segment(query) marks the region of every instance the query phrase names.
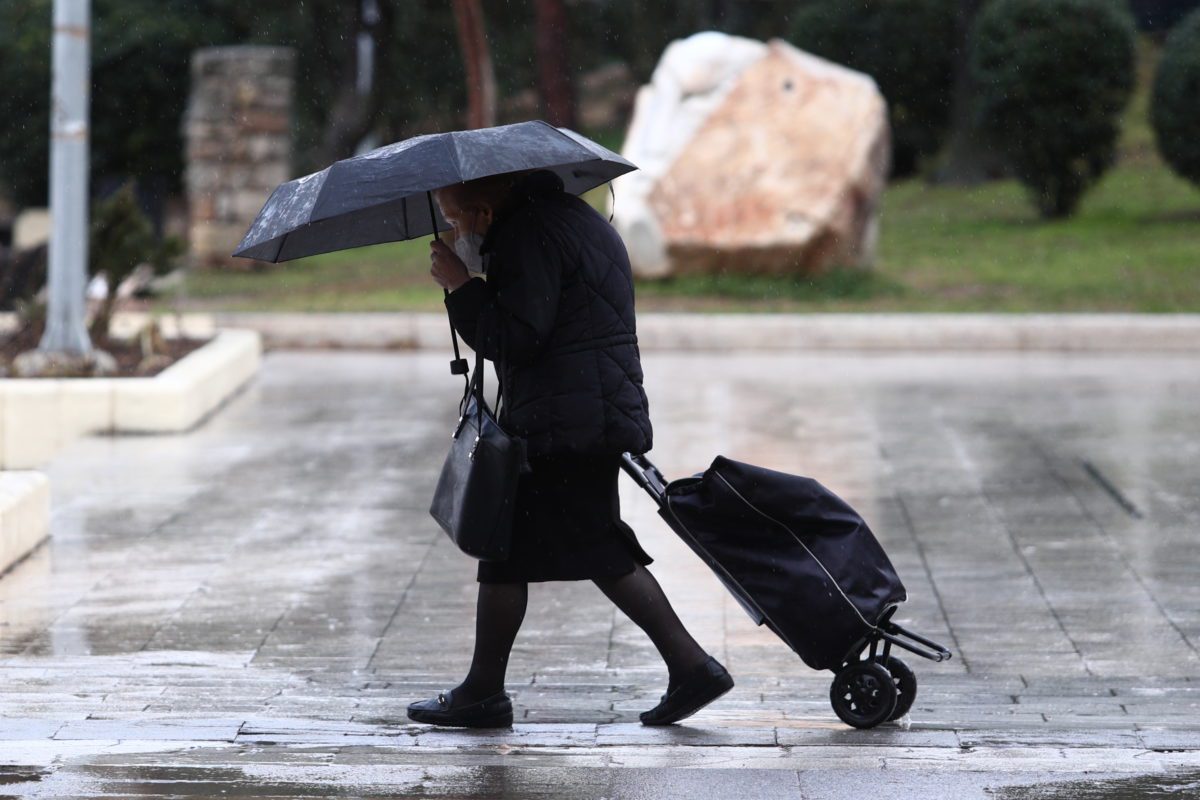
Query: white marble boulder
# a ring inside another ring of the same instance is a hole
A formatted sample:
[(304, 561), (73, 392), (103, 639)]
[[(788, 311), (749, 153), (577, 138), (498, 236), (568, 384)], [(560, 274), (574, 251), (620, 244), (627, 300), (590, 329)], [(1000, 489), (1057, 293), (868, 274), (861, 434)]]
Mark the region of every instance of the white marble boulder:
[(778, 39), (767, 43), (707, 31), (668, 45), (648, 85), (641, 87), (622, 154), (641, 168), (616, 181), (614, 223), (627, 243), (636, 275), (648, 277), (727, 271), (751, 274), (816, 274), (833, 267), (869, 267), (873, 261), (879, 222), (879, 202), (888, 171), (890, 140), (885, 101), (870, 77), (806, 53)]

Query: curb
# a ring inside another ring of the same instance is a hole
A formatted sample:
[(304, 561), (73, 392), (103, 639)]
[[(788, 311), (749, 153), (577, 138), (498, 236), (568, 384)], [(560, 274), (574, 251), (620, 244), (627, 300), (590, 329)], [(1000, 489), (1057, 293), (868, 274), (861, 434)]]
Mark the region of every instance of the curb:
[(6, 379), (0, 382), (0, 468), (17, 469), (37, 468), (49, 462), (57, 450), (79, 436), (95, 433), (156, 433), (183, 432), (195, 426), (237, 391), (257, 372), (261, 358), (260, 336), (254, 331), (220, 330), (213, 339), (151, 378)]
[[(1200, 314), (723, 314), (645, 313), (638, 316), (638, 340), (643, 351), (843, 351), (979, 351), (1170, 352), (1200, 354)], [(424, 312), (366, 313), (228, 313), (215, 313), (216, 326), (256, 330), (262, 335), (265, 348), (282, 349), (448, 350), (449, 326), (443, 314)]]
[(39, 472), (27, 471), (0, 471), (0, 576), (20, 561), (42, 542), (49, 535), (49, 488), (46, 476)]

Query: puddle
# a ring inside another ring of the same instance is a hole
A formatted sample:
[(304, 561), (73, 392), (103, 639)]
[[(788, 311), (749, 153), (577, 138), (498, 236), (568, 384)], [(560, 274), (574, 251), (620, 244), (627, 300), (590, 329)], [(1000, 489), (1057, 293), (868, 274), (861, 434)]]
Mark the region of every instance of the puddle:
[[(15, 800), (32, 800), (37, 797), (68, 797), (73, 799), (150, 797), (177, 800), (261, 800), (268, 798), (299, 800), (370, 798), (377, 800), (415, 800), (422, 798), (468, 800), (653, 800), (683, 796), (693, 800), (722, 800), (733, 797), (750, 797), (754, 800), (793, 800), (798, 796), (794, 771), (773, 769), (599, 768), (592, 766), (533, 766), (422, 764), (374, 764), (368, 759), (363, 763), (249, 764), (243, 767), (98, 765), (72, 765), (53, 772), (40, 787), (15, 787)], [(0, 800), (8, 800), (4, 787), (0, 785)]]
[(42, 781), (43, 771), (33, 767), (26, 768), (6, 765), (0, 765), (0, 800), (18, 800), (18, 796), (6, 793), (5, 788), (19, 784), (27, 784)]
[(39, 770), (33, 767), (27, 768), (16, 767), (0, 765), (0, 786), (19, 783), (23, 783), (41, 780), (43, 773)]
[(1010, 787), (992, 791), (993, 797), (1000, 800), (1193, 800), (1200, 797), (1200, 772), (1186, 775), (1144, 775), (1130, 778), (1045, 784), (1034, 786)]

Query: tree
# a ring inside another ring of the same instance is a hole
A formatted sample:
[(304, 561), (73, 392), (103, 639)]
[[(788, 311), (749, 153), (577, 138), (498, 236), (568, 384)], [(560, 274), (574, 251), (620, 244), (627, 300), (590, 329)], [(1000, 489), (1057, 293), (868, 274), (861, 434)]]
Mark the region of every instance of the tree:
[[(296, 90), (293, 110), (294, 172), (311, 172), (352, 153), (364, 136), (373, 131), (396, 139), (429, 120), (440, 126), (455, 119), (464, 102), (460, 57), (445, 45), (454, 30), (453, 11), (441, 0), (377, 0), (377, 16), (367, 13), (361, 0), (258, 0), (93, 0), (92, 185), (99, 191), (134, 177), (143, 193), (159, 179), (170, 193), (182, 189), (183, 153), (180, 125), (190, 91), (190, 59), (195, 48), (218, 45), (259, 44), (290, 46), (297, 50)], [(0, 119), (0, 178), (19, 205), (44, 205), (47, 199), (51, 0), (0, 0)], [(358, 93), (358, 34), (367, 33), (375, 44), (374, 76), (368, 93)]]
[(1108, 169), (1115, 157), (1121, 112), (1129, 97), (1134, 81), (1134, 30), (1131, 17), (1113, 0), (992, 0), (979, 16), (973, 36), (970, 61), (974, 81), (980, 88), (978, 109), (982, 126), (1001, 144), (1018, 178), (1025, 184), (1043, 217), (1065, 217), (1074, 211), (1086, 190)]
[(569, 45), (568, 22), (563, 0), (535, 0), (536, 53), (538, 72), (538, 87), (541, 104), (546, 120), (555, 126), (576, 127), (575, 95), (567, 55)]
[(916, 172), (922, 159), (937, 153), (948, 129), (950, 104), (954, 80), (953, 55), (956, 18), (953, 0), (819, 0), (804, 6), (793, 17), (791, 40), (801, 48), (872, 76), (887, 102), (892, 136), (892, 174), (900, 178)]
[(497, 99), (495, 76), (485, 31), (484, 17), (480, 0), (453, 0), (458, 39), (466, 74), (468, 103), (467, 128), (489, 127), (495, 124)]
[(1168, 38), (1155, 76), (1151, 118), (1159, 151), (1164, 160), (1181, 176), (1200, 186), (1200, 9), (1185, 18)]
[[(323, 127), (320, 160), (327, 164), (353, 154), (357, 146), (377, 126), (387, 87), (381, 86), (377, 76), (392, 74), (395, 53), (393, 0), (353, 0), (349, 2), (316, 6), (329, 28), (343, 33), (336, 41), (328, 37), (324, 41), (333, 78), (326, 116)], [(370, 57), (361, 44), (370, 41)]]
[(0, 128), (0, 178), (18, 205), (46, 205), (48, 201), (49, 143), (50, 42), (51, 0), (9, 0), (0, 4), (0, 87), (0, 118), (7, 120)]
[[(93, 184), (99, 186), (105, 176), (165, 176), (171, 189), (179, 189), (182, 163), (180, 120), (188, 94), (190, 50), (209, 41), (214, 26), (199, 13), (196, 4), (182, 0), (94, 0), (92, 41), (91, 170)], [(7, 123), (0, 127), (0, 174), (19, 205), (44, 205), (47, 201), (51, 19), (51, 0), (3, 0), (0, 4), (0, 115)]]
[(968, 67), (970, 36), (975, 18), (988, 0), (958, 0), (953, 52), (954, 85), (951, 103), (949, 131), (946, 144), (930, 179), (938, 183), (969, 185), (1005, 175), (1007, 171), (1003, 155), (980, 127), (974, 106), (977, 90)]

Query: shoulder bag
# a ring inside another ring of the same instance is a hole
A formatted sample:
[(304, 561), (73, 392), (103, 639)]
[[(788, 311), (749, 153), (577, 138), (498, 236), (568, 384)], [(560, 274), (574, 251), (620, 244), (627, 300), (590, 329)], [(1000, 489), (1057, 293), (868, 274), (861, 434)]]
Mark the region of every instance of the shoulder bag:
[[(434, 493), (430, 513), (463, 552), (480, 560), (504, 560), (508, 557), (511, 541), (511, 529), (518, 477), (526, 465), (526, 446), (524, 440), (507, 434), (500, 426), (485, 402), (483, 388), (484, 360), (477, 352), (475, 366), (460, 403), (460, 417)], [(497, 409), (501, 401), (497, 394)]]

